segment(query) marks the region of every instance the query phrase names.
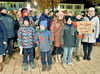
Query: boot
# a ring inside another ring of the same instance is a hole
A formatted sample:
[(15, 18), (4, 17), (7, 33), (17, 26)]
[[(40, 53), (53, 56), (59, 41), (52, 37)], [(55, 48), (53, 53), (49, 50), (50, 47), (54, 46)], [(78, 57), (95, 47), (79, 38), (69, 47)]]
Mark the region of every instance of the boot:
[(3, 63), (0, 63), (0, 71), (4, 70), (3, 69)]
[(43, 65), (42, 70), (43, 72), (46, 71), (46, 65)]
[(55, 55), (55, 60), (58, 64), (58, 57), (59, 56)]
[(61, 55), (59, 53), (58, 58), (58, 59), (61, 64)]
[(79, 61), (80, 61), (80, 60), (79, 56), (76, 56), (76, 60)]

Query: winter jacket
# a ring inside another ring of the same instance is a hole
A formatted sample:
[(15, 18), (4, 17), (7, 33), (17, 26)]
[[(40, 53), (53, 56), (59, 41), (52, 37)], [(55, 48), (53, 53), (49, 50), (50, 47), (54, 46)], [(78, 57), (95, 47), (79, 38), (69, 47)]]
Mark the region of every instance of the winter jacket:
[(74, 28), (73, 24), (69, 25), (65, 24), (61, 31), (61, 41), (62, 47), (75, 47), (76, 43), (76, 39), (77, 31), (75, 27)]
[(54, 20), (51, 25), (50, 29), (52, 36), (55, 48), (56, 47), (61, 47), (61, 31), (64, 25), (64, 21), (62, 20), (60, 21)]
[(97, 39), (99, 35), (99, 18), (97, 16), (93, 16), (90, 18), (89, 16), (85, 16), (87, 17), (84, 17), (84, 21), (91, 21), (92, 22), (92, 26), (93, 30), (91, 31), (94, 31), (90, 34), (84, 34), (83, 37), (82, 42), (93, 43), (97, 42), (96, 41), (96, 37)]
[(34, 28), (33, 28), (29, 26), (25, 27), (24, 25), (24, 27), (20, 27), (18, 33), (18, 44), (19, 48), (21, 46), (24, 48), (32, 48), (34, 43), (35, 32)]
[(8, 37), (9, 38), (14, 38), (15, 35), (14, 32), (15, 23), (12, 17), (8, 15), (5, 15), (1, 13), (0, 16), (0, 20), (2, 20), (6, 29)]
[(44, 30), (42, 31), (38, 31), (36, 34), (35, 41), (39, 47), (40, 49), (41, 50), (39, 51), (46, 52), (51, 50), (52, 42), (52, 38), (51, 34), (48, 30)]
[(6, 30), (2, 21), (0, 19), (0, 55), (4, 54), (6, 50), (4, 44), (3, 43), (4, 41), (7, 42), (7, 35)]
[(47, 27), (48, 31), (49, 29), (50, 18), (44, 13), (43, 12), (39, 19), (39, 22), (38, 22), (40, 26), (40, 21), (45, 20), (47, 20), (47, 25), (48, 23)]

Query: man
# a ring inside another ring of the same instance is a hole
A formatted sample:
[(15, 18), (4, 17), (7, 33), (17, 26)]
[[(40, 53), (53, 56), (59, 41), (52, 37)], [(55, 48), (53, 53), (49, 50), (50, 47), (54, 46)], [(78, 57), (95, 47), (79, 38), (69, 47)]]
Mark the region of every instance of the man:
[(92, 51), (93, 43), (95, 43), (97, 38), (98, 38), (99, 34), (99, 19), (96, 15), (95, 17), (95, 10), (92, 6), (90, 9), (89, 7), (88, 14), (85, 18), (84, 16), (84, 21), (91, 21), (92, 23), (92, 29), (93, 27), (92, 33), (88, 34), (84, 34), (83, 37), (82, 41), (83, 43), (84, 58), (82, 59), (87, 60), (85, 59), (90, 60), (91, 60), (91, 57), (90, 56)]
[(6, 29), (6, 30), (8, 37), (7, 36), (8, 39), (6, 47), (6, 49), (8, 49), (9, 58), (12, 58), (13, 52), (13, 39), (15, 34), (14, 33), (14, 25), (15, 23), (12, 17), (8, 15), (7, 16), (7, 12), (6, 8), (2, 7), (1, 9), (0, 7), (0, 18), (3, 22)]

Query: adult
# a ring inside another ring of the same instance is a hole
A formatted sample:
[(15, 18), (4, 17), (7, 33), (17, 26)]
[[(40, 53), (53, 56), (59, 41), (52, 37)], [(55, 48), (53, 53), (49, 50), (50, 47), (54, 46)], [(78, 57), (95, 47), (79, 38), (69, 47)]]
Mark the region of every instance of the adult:
[(85, 60), (88, 59), (86, 60), (91, 60), (91, 57), (90, 56), (93, 48), (91, 47), (93, 47), (93, 43), (95, 43), (97, 38), (98, 38), (99, 34), (99, 19), (96, 15), (95, 17), (95, 9), (92, 7), (88, 9), (88, 14), (85, 18), (84, 16), (84, 21), (91, 21), (92, 23), (92, 29), (93, 27), (92, 33), (88, 34), (84, 34), (83, 37), (82, 41), (83, 43), (84, 59)]
[(47, 28), (49, 31), (49, 27), (50, 19), (48, 15), (49, 11), (50, 10), (46, 9), (45, 10), (41, 15), (39, 19), (39, 24), (40, 26), (40, 22), (43, 20), (47, 20)]
[(7, 12), (6, 8), (2, 7), (1, 9), (0, 7), (0, 18), (3, 22), (6, 29), (6, 30), (8, 37), (7, 36), (8, 39), (6, 47), (7, 50), (8, 48), (8, 52), (9, 58), (12, 58), (13, 52), (13, 40), (15, 36), (14, 31), (14, 27), (15, 23), (12, 17), (8, 15), (7, 16)]
[(4, 70), (3, 69), (3, 55), (5, 55), (5, 50), (6, 50), (4, 45), (7, 43), (7, 37), (6, 30), (2, 21), (0, 19), (0, 71)]
[(58, 19), (53, 21), (51, 26), (50, 29), (52, 35), (54, 47), (54, 51), (55, 59), (56, 62), (61, 62), (61, 54), (62, 50), (61, 45), (61, 38), (60, 34), (61, 36), (61, 31), (64, 25), (64, 13), (60, 11), (59, 12), (57, 18)]

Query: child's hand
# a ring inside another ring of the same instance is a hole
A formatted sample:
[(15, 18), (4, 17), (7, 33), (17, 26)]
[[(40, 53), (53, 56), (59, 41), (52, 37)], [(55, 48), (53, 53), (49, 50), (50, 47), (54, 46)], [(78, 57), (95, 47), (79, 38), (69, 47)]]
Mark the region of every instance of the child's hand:
[(3, 44), (7, 44), (8, 43), (4, 41)]
[(18, 48), (22, 49), (24, 47), (21, 46)]

